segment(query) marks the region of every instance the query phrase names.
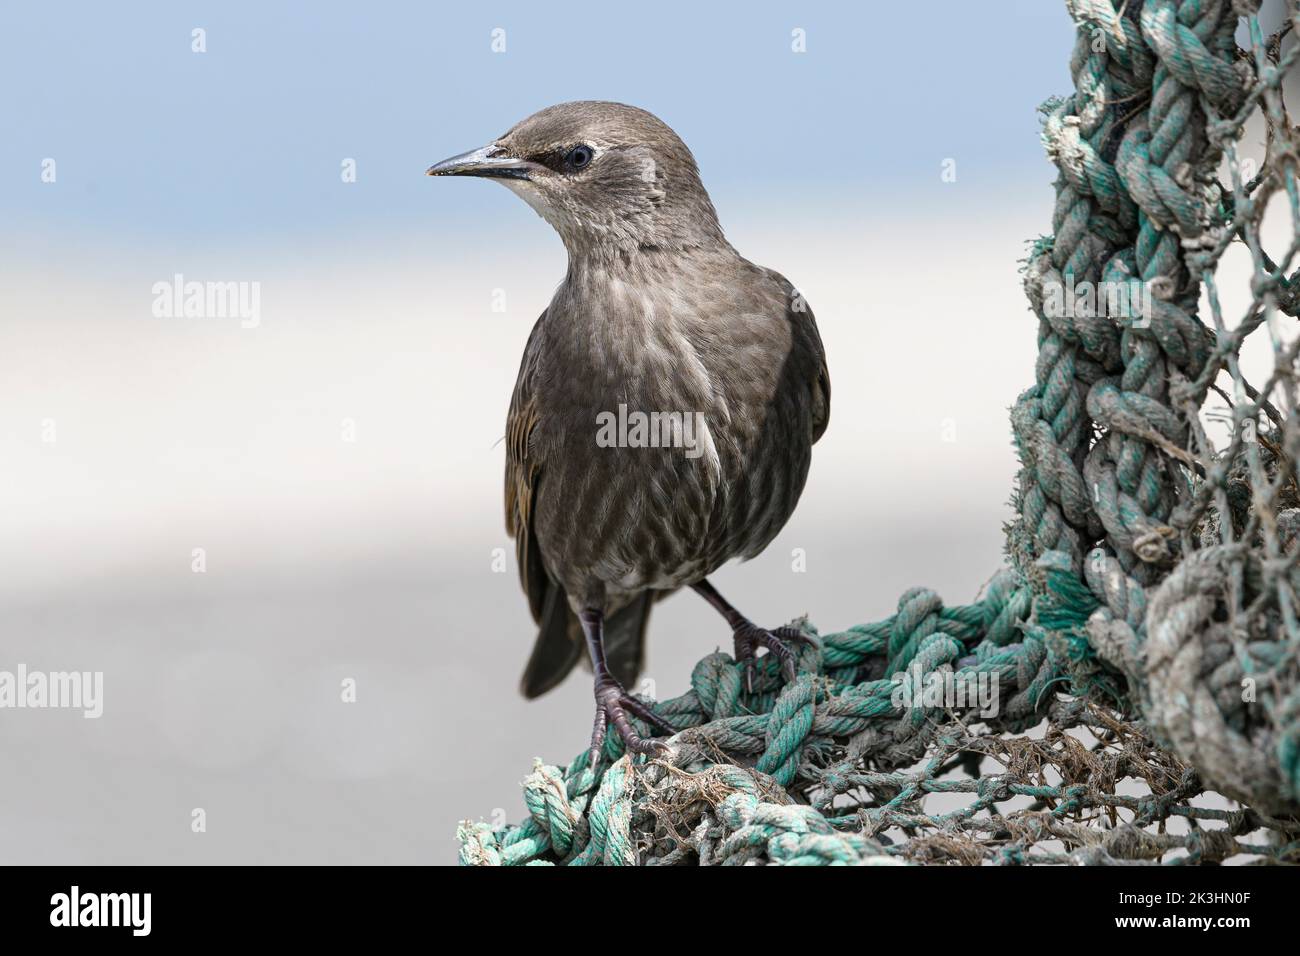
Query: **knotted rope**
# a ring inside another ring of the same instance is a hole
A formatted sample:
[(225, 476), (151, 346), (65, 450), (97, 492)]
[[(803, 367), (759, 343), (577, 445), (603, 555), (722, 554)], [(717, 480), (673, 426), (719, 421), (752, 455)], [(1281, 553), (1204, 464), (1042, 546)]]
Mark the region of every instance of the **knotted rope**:
[[(1284, 335), (1283, 317), (1300, 314), (1300, 271), (1287, 276), (1300, 247), (1299, 137), (1286, 114), (1281, 81), (1300, 55), (1300, 44), (1264, 36), (1252, 0), (1066, 0), (1079, 32), (1071, 63), (1075, 92), (1043, 106), (1043, 141), (1059, 172), (1052, 236), (1034, 242), (1024, 268), (1025, 291), (1039, 324), (1034, 384), (1017, 399), (1010, 421), (1021, 464), (1007, 546), (1009, 562), (973, 604), (950, 608), (925, 588), (904, 594), (893, 617), (822, 637), (807, 622), (798, 678), (788, 685), (766, 658), (750, 692), (731, 656), (713, 653), (695, 666), (689, 691), (654, 708), (680, 729), (667, 759), (634, 763), (611, 734), (595, 767), (584, 753), (564, 769), (539, 764), (523, 784), (527, 821), (500, 829), (468, 822), (459, 831), (463, 864), (775, 864), (1216, 862), (1241, 854), (1300, 863), (1300, 626), (1297, 622), (1300, 432), (1293, 420), (1298, 337)], [(1230, 242), (1244, 242), (1254, 265), (1250, 309), (1230, 327), (1219, 301), (1214, 272)], [(1142, 289), (1142, 309), (1060, 309), (1060, 290)], [(1273, 372), (1257, 391), (1244, 379), (1237, 359), (1248, 334), (1266, 328), (1275, 356)], [(1269, 154), (1258, 175), (1244, 177), (1235, 147), (1252, 117), (1263, 118)], [(1272, 197), (1290, 218), (1290, 243), (1275, 262), (1264, 250), (1259, 228)], [(1225, 400), (1232, 430), (1227, 448), (1217, 449), (1206, 432), (1201, 409), (1212, 391)], [(996, 688), (996, 714), (951, 697), (953, 688)], [(1249, 806), (1239, 810), (1207, 809), (1191, 801), (1209, 788)], [(927, 813), (926, 800), (945, 794), (972, 798), (951, 813)], [(1241, 22), (1250, 40), (1242, 50), (1233, 38)], [(1127, 779), (1146, 793), (1121, 794)], [(1212, 329), (1199, 314), (1204, 292)]]

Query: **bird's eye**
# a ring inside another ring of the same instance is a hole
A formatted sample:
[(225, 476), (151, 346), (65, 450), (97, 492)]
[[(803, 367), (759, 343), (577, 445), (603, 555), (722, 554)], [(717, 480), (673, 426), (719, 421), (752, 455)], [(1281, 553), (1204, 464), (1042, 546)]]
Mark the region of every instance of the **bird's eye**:
[(590, 163), (594, 156), (594, 150), (589, 146), (584, 144), (577, 146), (570, 150), (565, 159), (566, 164), (572, 169), (577, 170), (584, 168)]

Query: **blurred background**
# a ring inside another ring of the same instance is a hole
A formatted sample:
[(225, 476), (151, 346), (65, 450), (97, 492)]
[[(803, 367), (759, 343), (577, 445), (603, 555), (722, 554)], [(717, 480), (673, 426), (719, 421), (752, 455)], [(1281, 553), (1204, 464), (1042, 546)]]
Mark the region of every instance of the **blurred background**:
[[(731, 241), (745, 256), (788, 275), (814, 308), (829, 355), (835, 411), (797, 515), (763, 556), (716, 575), (718, 588), (760, 624), (776, 625), (806, 612), (824, 632), (890, 614), (904, 589), (924, 583), (955, 604), (969, 600), (998, 567), (1014, 467), (1005, 410), (1031, 381), (1036, 331), (1016, 271), (1027, 241), (1050, 231), (1053, 171), (1038, 142), (1037, 104), (1068, 89), (1072, 26), (1063, 4), (1010, 0), (995, 16), (960, 0), (925, 5), (797, 3), (602, 5), (555, 10), (534, 4), (25, 4), (6, 9), (0, 45), (0, 669), (103, 671), (104, 716), (49, 710), (0, 711), (0, 863), (444, 863), (454, 859), (457, 820), (520, 818), (519, 783), (536, 755), (562, 765), (584, 748), (593, 711), (589, 676), (579, 671), (548, 697), (526, 704), (515, 689), (534, 634), (502, 516), (503, 421), (525, 338), (566, 268), (562, 244), (527, 206), (493, 182), (425, 179), (429, 163), (487, 142), (536, 109), (572, 98), (615, 99), (647, 108), (672, 125), (693, 150)], [(652, 619), (647, 678), (663, 698), (684, 692), (695, 660), (731, 640), (723, 621), (688, 593), (661, 603)], [(155, 317), (154, 283), (184, 280), (260, 283), (260, 319)], [(194, 809), (206, 812), (206, 833), (191, 831)], [(342, 682), (355, 681), (356, 703), (342, 702)]]

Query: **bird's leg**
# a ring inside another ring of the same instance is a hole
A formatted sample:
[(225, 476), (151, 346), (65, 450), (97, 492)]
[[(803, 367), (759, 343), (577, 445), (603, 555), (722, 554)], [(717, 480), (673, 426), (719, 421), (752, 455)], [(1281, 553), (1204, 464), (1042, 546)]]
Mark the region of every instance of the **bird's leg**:
[(744, 665), (747, 691), (753, 692), (753, 677), (757, 648), (761, 645), (777, 658), (787, 682), (795, 680), (797, 655), (790, 645), (797, 643), (807, 643), (807, 639), (798, 628), (786, 626), (771, 631), (757, 626), (726, 601), (705, 578), (691, 586), (723, 615), (733, 630), (735, 659)]
[(589, 756), (589, 766), (595, 769), (605, 739), (607, 727), (611, 723), (618, 732), (629, 752), (651, 755), (663, 753), (668, 748), (660, 741), (641, 737), (628, 719), (630, 714), (641, 719), (655, 728), (669, 734), (676, 733), (676, 729), (639, 700), (631, 696), (609, 672), (603, 642), (603, 611), (588, 608), (579, 613), (593, 668), (596, 710)]

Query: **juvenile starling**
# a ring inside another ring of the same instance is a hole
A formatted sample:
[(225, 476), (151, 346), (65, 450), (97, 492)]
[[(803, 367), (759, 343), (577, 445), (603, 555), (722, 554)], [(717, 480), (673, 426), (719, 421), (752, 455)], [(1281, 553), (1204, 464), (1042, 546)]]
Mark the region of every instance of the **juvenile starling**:
[(528, 117), (488, 146), (437, 163), (427, 174), (493, 177), (517, 193), (559, 233), (568, 253), (568, 272), (528, 339), (506, 422), (506, 528), (516, 541), (521, 582), (540, 630), (522, 681), (523, 694), (534, 698), (558, 684), (580, 658), (584, 641), (593, 669), (596, 710), (592, 739), (593, 763), (611, 722), (631, 752), (652, 753), (663, 744), (639, 735), (628, 715), (668, 734), (674, 729), (626, 690), (642, 668), (644, 635), (652, 601), (688, 584), (723, 614), (733, 630), (736, 658), (751, 669), (759, 646), (777, 656), (787, 679), (793, 679), (797, 628), (761, 629), (727, 603), (705, 578), (729, 559), (758, 555), (786, 524), (804, 487), (813, 445), (828, 426), (830, 387), (824, 352), (812, 312), (785, 277), (743, 259), (725, 238), (691, 152), (668, 126), (646, 111), (617, 103), (585, 101), (552, 106)]

